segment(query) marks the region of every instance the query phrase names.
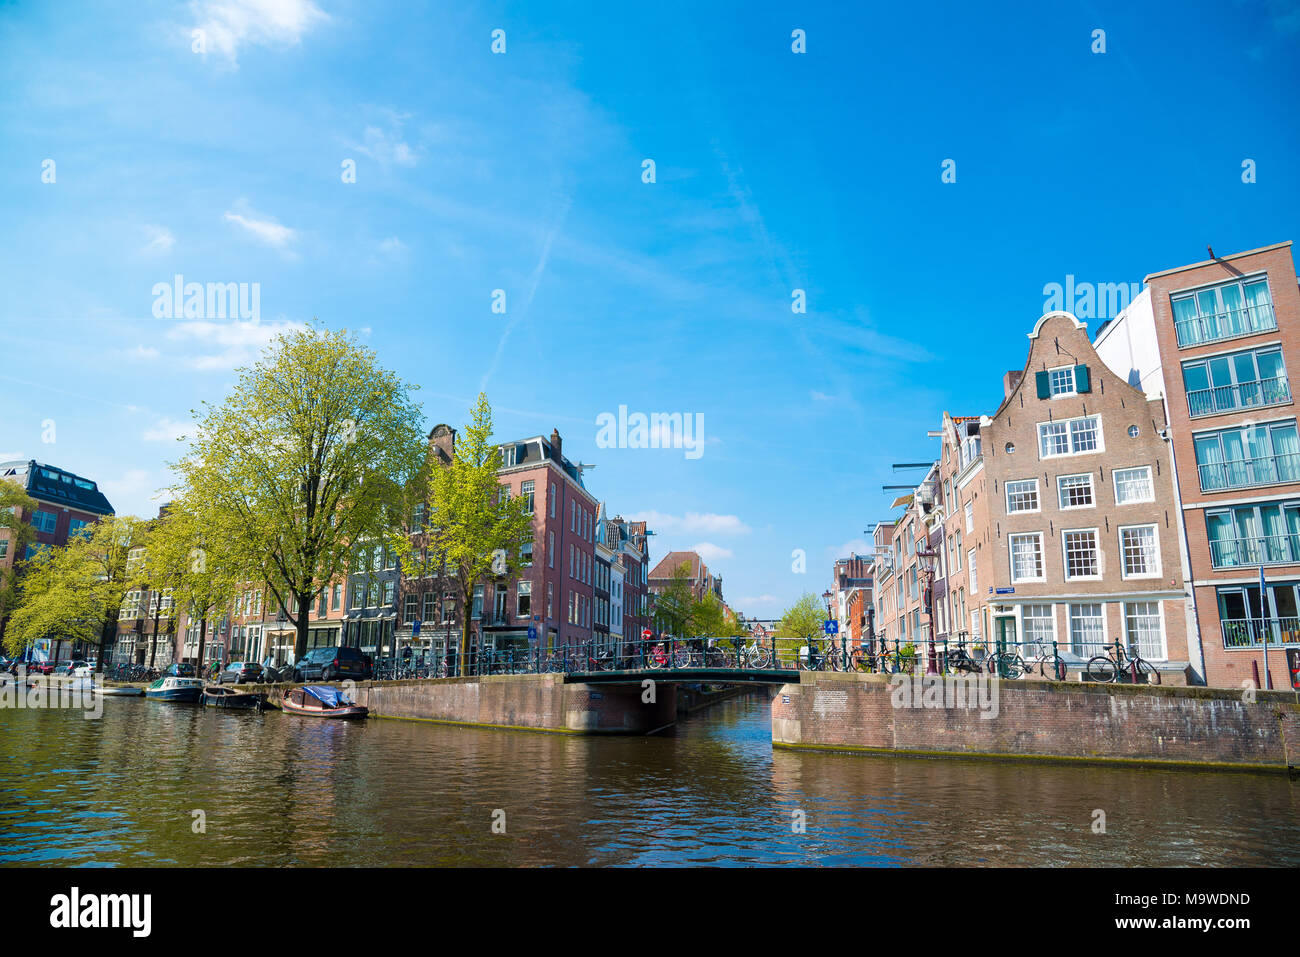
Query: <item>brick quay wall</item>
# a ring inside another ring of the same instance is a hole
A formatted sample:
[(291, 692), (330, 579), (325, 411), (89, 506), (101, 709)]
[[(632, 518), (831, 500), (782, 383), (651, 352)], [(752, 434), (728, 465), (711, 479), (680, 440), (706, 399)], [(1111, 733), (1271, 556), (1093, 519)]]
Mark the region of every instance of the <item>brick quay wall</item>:
[(1018, 680), (976, 683), (976, 679), (912, 679), (904, 686), (881, 674), (802, 673), (801, 684), (785, 685), (774, 695), (771, 708), (774, 747), (863, 752), (1197, 766), (1247, 770), (1283, 770), (1300, 765), (1300, 706), (1294, 693), (1256, 691), (1252, 701), (1242, 692), (1220, 689)]

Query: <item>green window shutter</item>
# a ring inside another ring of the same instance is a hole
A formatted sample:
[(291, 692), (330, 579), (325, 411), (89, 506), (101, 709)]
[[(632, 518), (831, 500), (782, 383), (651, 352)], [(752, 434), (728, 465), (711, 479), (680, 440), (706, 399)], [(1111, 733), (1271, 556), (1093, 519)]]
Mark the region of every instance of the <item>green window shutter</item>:
[(1080, 364), (1075, 367), (1075, 378), (1076, 392), (1081, 393), (1086, 393), (1090, 392), (1090, 382), (1088, 366)]
[(1037, 398), (1046, 399), (1050, 398), (1050, 392), (1049, 377), (1047, 371), (1041, 371), (1036, 373)]

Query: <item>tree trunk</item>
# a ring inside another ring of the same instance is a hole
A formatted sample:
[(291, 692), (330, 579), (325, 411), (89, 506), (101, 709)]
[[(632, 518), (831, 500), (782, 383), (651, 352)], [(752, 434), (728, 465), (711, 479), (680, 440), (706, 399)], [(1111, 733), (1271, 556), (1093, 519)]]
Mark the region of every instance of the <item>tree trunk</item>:
[(153, 631), (149, 663), (149, 668), (154, 668), (156, 660), (156, 656), (161, 598), (160, 593), (156, 609), (153, 624)]
[(201, 676), (201, 671), (203, 666), (206, 634), (207, 619), (205, 613), (200, 622), (200, 631), (195, 663), (196, 675)]
[(467, 669), (469, 642), (469, 609), (465, 602), (465, 596), (462, 594), (461, 651), (459, 658), (458, 674), (463, 675), (468, 673)]
[(297, 593), (295, 597), (297, 606), (296, 615), (295, 662), (306, 654), (307, 649), (310, 602), (310, 594)]
[(96, 665), (97, 672), (102, 675), (106, 664), (107, 655), (115, 643), (114, 639), (117, 626), (117, 620), (116, 615), (106, 615), (104, 624), (101, 630), (101, 638), (99, 652)]

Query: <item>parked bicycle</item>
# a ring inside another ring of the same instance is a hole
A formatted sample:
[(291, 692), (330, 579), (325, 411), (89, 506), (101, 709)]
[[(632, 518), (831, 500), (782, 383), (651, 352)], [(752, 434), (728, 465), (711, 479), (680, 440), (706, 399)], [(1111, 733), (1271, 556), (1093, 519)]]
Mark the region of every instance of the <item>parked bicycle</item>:
[(1034, 645), (1034, 651), (1027, 659), (1014, 650), (1006, 650), (995, 655), (995, 672), (1003, 678), (1016, 679), (1036, 672), (1044, 678), (1060, 681), (1065, 680), (1067, 671), (1065, 662), (1057, 652), (1054, 642), (1049, 649), (1047, 645)]
[(1113, 646), (1104, 646), (1108, 653), (1091, 657), (1085, 671), (1086, 680), (1098, 682), (1114, 682), (1124, 673), (1132, 683), (1161, 683), (1161, 676), (1158, 670), (1131, 648), (1126, 653), (1121, 641), (1117, 640)]

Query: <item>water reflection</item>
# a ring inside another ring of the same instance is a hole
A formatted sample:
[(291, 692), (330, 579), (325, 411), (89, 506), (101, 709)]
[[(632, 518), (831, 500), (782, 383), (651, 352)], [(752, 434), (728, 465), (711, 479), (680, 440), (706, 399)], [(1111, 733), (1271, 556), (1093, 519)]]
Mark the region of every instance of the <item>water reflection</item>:
[[(77, 712), (0, 712), (0, 862), (115, 865), (661, 865), (665, 864), (1046, 865), (1294, 865), (1300, 861), (1296, 786), (1280, 775), (1145, 770), (772, 751), (765, 697), (734, 699), (686, 720), (673, 731), (645, 738), (584, 738), (439, 726), (401, 721), (329, 722), (277, 714), (228, 713), (133, 699), (108, 699), (103, 721), (84, 721)], [(1106, 812), (1107, 834), (1092, 833), (1093, 809)], [(505, 810), (506, 834), (491, 833), (493, 810)], [(206, 815), (206, 833), (193, 833), (194, 810)], [(799, 811), (807, 831), (791, 828)]]

